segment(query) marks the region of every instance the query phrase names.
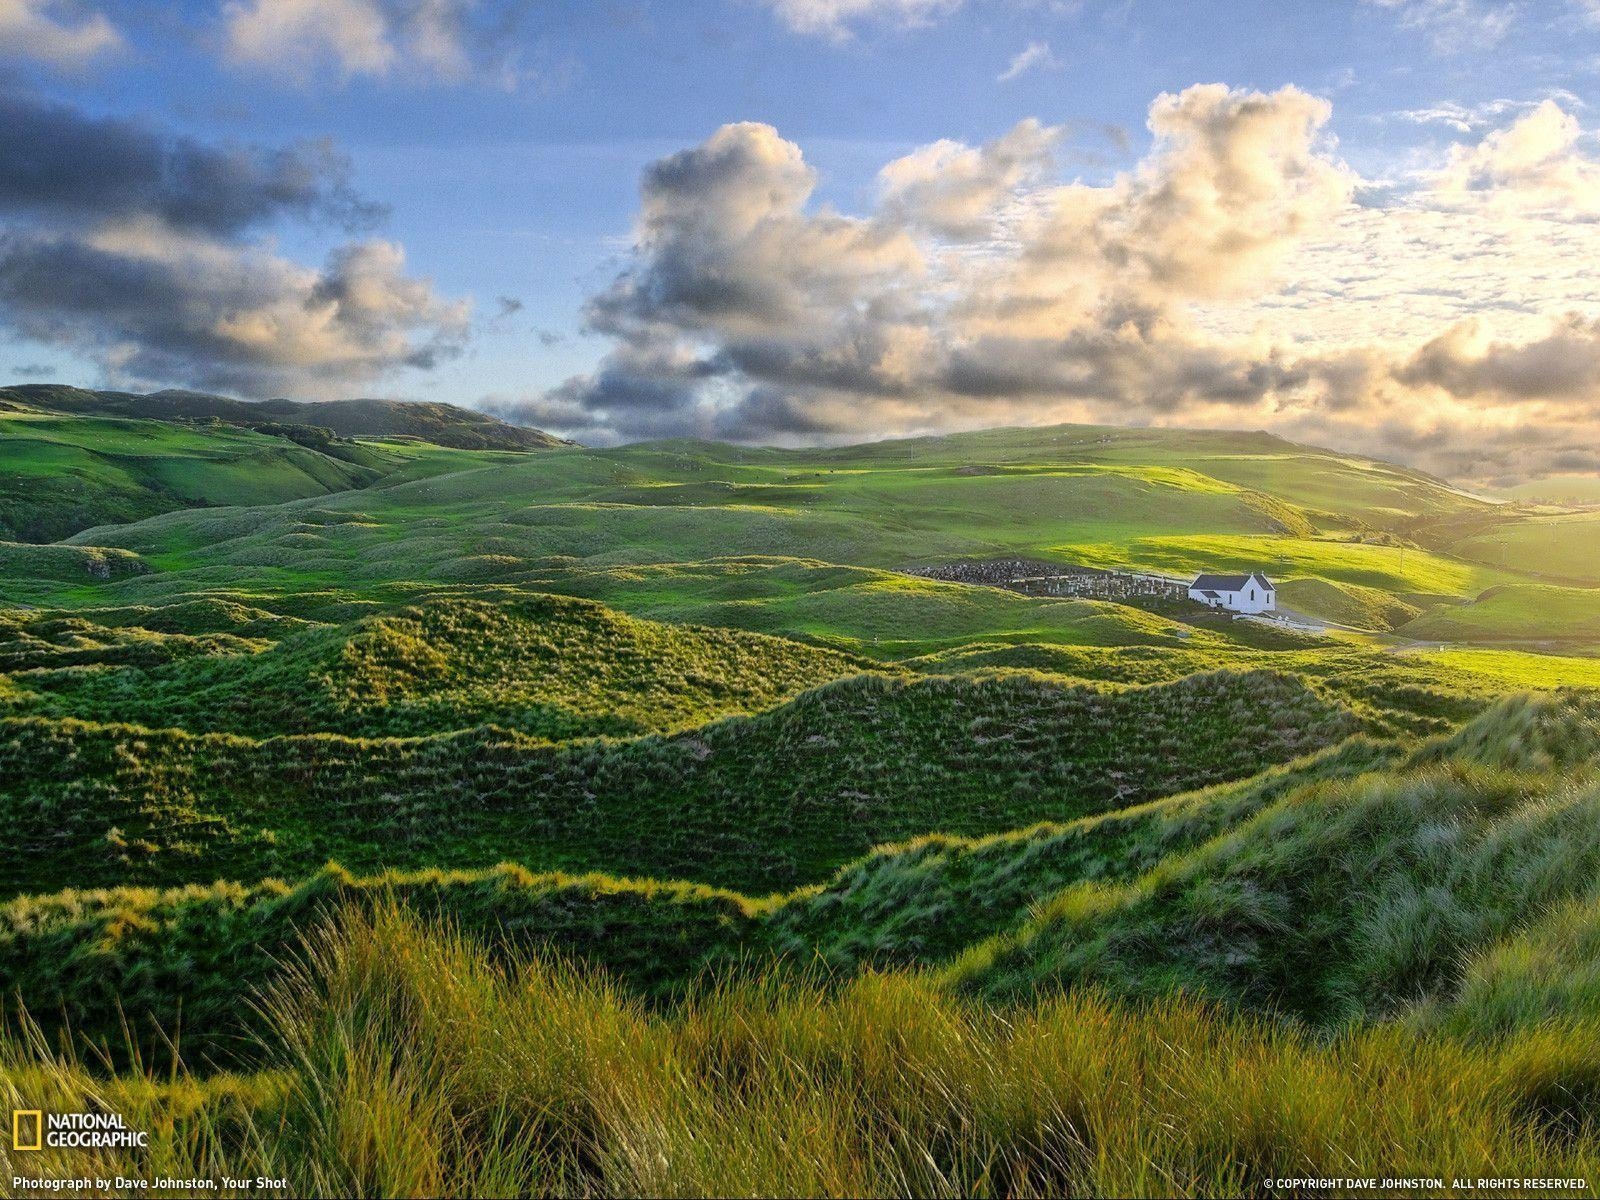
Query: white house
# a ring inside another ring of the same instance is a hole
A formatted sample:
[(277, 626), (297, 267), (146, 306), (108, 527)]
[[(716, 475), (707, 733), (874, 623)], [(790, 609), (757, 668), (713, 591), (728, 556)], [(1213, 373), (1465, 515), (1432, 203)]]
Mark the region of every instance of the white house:
[(1190, 598), (1208, 606), (1248, 614), (1275, 610), (1275, 588), (1265, 575), (1258, 573), (1245, 575), (1200, 574), (1189, 587), (1188, 594)]

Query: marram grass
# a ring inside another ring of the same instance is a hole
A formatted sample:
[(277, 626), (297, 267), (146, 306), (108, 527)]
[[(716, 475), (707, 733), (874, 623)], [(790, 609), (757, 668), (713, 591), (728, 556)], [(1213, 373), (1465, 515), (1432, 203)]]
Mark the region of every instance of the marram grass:
[(604, 979), (549, 958), (490, 959), (469, 938), (393, 907), (347, 913), (311, 934), (282, 977), (257, 1001), (276, 1057), (254, 1075), (126, 1074), (105, 1078), (25, 1035), (0, 1044), (1, 1104), (110, 1108), (153, 1135), (149, 1151), (57, 1153), (26, 1165), (63, 1174), (277, 1177), (296, 1195), (879, 1196), (1262, 1195), (1266, 1180), (1288, 1176), (1600, 1176), (1595, 1100), (1600, 1064), (1600, 1028), (1536, 1029), (1488, 1042), (1382, 1025), (1315, 1040), (1291, 1027), (1233, 1017), (1181, 996), (1128, 1008), (1091, 991), (1056, 993), (1004, 1010), (947, 993), (915, 973), (867, 973), (843, 984), (786, 972), (704, 984), (694, 998), (667, 1012), (650, 1012)]

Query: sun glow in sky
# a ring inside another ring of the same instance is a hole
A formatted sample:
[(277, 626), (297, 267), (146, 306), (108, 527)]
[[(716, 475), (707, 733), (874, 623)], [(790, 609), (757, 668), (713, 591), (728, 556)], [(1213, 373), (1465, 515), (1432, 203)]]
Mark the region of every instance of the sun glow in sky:
[(682, 434), (797, 445), (984, 426), (1080, 420), (1256, 428), (1411, 462), (1468, 481), (1600, 470), (1600, 4), (1592, 0), (1358, 0), (1317, 4), (1013, 0), (188, 0), (0, 0), (0, 377), (111, 386), (208, 388), (252, 397), (386, 395), (471, 404), (596, 444)]

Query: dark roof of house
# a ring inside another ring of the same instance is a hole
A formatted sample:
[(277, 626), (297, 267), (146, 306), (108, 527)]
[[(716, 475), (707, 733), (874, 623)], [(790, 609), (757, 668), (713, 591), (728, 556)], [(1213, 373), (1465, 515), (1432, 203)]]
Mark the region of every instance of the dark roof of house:
[(1214, 591), (1240, 591), (1252, 580), (1257, 580), (1265, 590), (1274, 590), (1273, 586), (1265, 576), (1259, 573), (1230, 575), (1208, 574), (1199, 574), (1190, 586), (1195, 589)]

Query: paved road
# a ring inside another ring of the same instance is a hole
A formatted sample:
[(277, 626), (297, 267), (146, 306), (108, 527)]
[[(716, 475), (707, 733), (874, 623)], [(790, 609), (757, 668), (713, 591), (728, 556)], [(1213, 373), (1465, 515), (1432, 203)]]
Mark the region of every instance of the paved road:
[(1416, 650), (1447, 649), (1452, 643), (1444, 641), (1428, 641), (1409, 638), (1390, 632), (1376, 631), (1334, 622), (1279, 605), (1274, 614), (1283, 620), (1265, 620), (1269, 624), (1280, 627), (1286, 622), (1298, 631), (1325, 635), (1334, 630), (1356, 633), (1383, 639), (1387, 643), (1384, 648), (1387, 652), (1396, 653)]

